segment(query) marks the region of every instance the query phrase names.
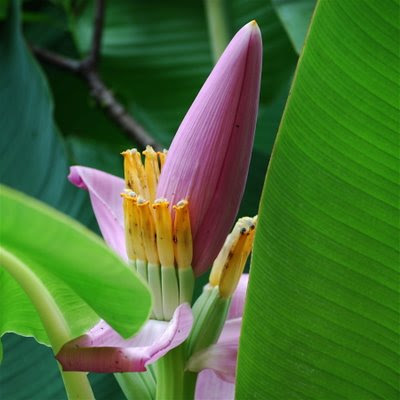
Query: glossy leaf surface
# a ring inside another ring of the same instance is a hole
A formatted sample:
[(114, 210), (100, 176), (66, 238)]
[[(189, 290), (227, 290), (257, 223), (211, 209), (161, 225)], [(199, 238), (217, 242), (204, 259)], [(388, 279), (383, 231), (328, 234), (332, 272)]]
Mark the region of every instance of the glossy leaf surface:
[[(27, 266), (34, 275), (46, 288), (70, 329), (72, 338), (79, 336), (101, 318), (107, 321), (125, 338), (135, 334), (148, 317), (151, 301), (148, 289), (130, 268), (95, 235), (73, 220), (37, 201), (5, 187), (1, 187), (1, 214), (0, 233), (2, 240), (2, 247)], [(48, 339), (37, 313), (29, 298), (31, 291), (22, 289), (12, 275), (13, 267), (2, 265), (1, 274), (2, 293), (1, 306), (3, 311), (1, 323), (1, 333), (12, 332), (34, 337), (40, 342), (48, 344)]]
[[(96, 224), (86, 194), (71, 185), (66, 179), (69, 163), (66, 148), (55, 124), (53, 116), (53, 101), (43, 73), (26, 46), (21, 30), (17, 1), (7, 1), (4, 5), (4, 19), (0, 23), (0, 102), (0, 120), (1, 182), (23, 191), (44, 201), (78, 219), (85, 224), (95, 228)], [(49, 349), (40, 345), (32, 339), (12, 334), (8, 334), (2, 337), (4, 356), (0, 369), (0, 392), (2, 398), (15, 400), (26, 398), (48, 399), (63, 398), (65, 394), (59, 370)], [(105, 378), (101, 375), (97, 375), (92, 381), (97, 399), (115, 397), (123, 395), (112, 377)], [(41, 26), (40, 33), (55, 40), (54, 29), (45, 29)], [(60, 20), (44, 18), (43, 21)]]
[(399, 274), (398, 176), (399, 82), (398, 75), (399, 55), (398, 50), (399, 26), (396, 19), (399, 1), (365, 2), (361, 8), (357, 2), (323, 0), (318, 3), (277, 138), (264, 189), (253, 259), (239, 357), (237, 398), (245, 398), (250, 393), (255, 398), (341, 399), (397, 399), (399, 394), (398, 290)]

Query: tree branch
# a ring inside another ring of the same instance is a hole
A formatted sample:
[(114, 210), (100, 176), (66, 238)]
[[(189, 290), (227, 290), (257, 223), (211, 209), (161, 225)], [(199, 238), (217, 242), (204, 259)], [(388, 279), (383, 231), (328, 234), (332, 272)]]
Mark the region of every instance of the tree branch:
[(96, 69), (98, 65), (100, 54), (102, 36), (104, 23), (105, 7), (105, 0), (97, 0), (95, 4), (94, 24), (91, 47), (89, 55), (86, 61), (88, 65), (89, 69)]
[(81, 63), (80, 61), (65, 57), (54, 53), (45, 49), (39, 48), (32, 46), (31, 49), (35, 55), (40, 61), (52, 64), (62, 69), (72, 72), (76, 73), (80, 73), (81, 67)]
[(161, 145), (153, 138), (146, 131), (126, 110), (124, 106), (115, 98), (110, 88), (108, 88), (98, 73), (98, 67), (100, 56), (101, 41), (103, 32), (105, 8), (105, 0), (96, 0), (96, 3), (91, 47), (88, 57), (83, 60), (77, 60), (62, 56), (41, 48), (32, 47), (33, 52), (39, 60), (53, 65), (76, 74), (86, 81), (90, 89), (90, 93), (97, 103), (109, 116), (113, 120), (119, 125), (127, 136), (132, 139), (139, 145), (143, 147), (150, 144), (156, 150), (161, 150)]

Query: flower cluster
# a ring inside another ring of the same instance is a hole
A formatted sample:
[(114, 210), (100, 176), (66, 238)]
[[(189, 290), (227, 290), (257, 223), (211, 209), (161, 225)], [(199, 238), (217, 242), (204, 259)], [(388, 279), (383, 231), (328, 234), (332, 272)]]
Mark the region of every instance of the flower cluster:
[(123, 201), (125, 228), (126, 248), (129, 261), (148, 284), (153, 294), (153, 316), (158, 320), (170, 320), (177, 306), (184, 303), (191, 303), (194, 284), (194, 277), (191, 265), (192, 261), (192, 240), (188, 200), (182, 199), (173, 207), (174, 213), (174, 221), (170, 212), (169, 203), (166, 199), (162, 198), (155, 199), (160, 173), (165, 161), (167, 151), (157, 153), (148, 145), (144, 153), (145, 157), (144, 165), (140, 153), (135, 149), (127, 150), (122, 153), (124, 158), (125, 190), (121, 194)]
[[(153, 294), (152, 318), (136, 336), (126, 341), (102, 321), (85, 335), (65, 345), (57, 356), (64, 370), (108, 372), (143, 371), (157, 360), (157, 397), (192, 398), (196, 390), (196, 399), (231, 398), (233, 393), (236, 359), (247, 277), (242, 272), (252, 247), (257, 219), (247, 217), (239, 219), (232, 232), (228, 235), (238, 210), (247, 177), (257, 115), (262, 53), (261, 34), (254, 20), (243, 27), (233, 38), (200, 91), (181, 124), (168, 152), (157, 153), (149, 146), (142, 154), (134, 149), (123, 152), (125, 179), (121, 179), (99, 171), (84, 167), (72, 167), (69, 178), (72, 183), (89, 191), (94, 211), (104, 238), (147, 282)], [(194, 279), (212, 266), (210, 281), (191, 308)]]

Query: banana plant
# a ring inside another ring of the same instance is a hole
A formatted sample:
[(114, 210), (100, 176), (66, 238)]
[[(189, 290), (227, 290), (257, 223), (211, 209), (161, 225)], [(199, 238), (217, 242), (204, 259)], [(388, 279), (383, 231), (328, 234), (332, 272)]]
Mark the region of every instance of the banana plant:
[[(68, 179), (77, 187), (87, 190), (104, 239), (112, 250), (107, 250), (95, 236), (57, 212), (3, 186), (1, 195), (2, 231), (1, 282), (3, 286), (1, 332), (15, 332), (51, 346), (61, 368), (69, 398), (94, 396), (83, 371), (113, 372), (126, 398), (170, 398), (227, 399), (232, 398), (395, 399), (399, 396), (398, 306), (399, 238), (398, 205), (399, 103), (398, 1), (366, 2), (318, 0), (305, 38), (306, 25), (299, 26), (300, 15), (309, 13), (315, 3), (272, 0), (269, 6), (274, 9), (293, 46), (300, 55), (268, 167), (257, 217), (240, 219), (229, 234), (240, 202), (249, 165), (260, 81), (261, 90), (260, 124), (274, 104), (265, 102), (265, 72), (270, 61), (266, 56), (261, 81), (261, 36), (254, 22), (247, 24), (232, 41), (217, 64), (179, 128), (168, 153), (145, 149), (144, 160), (137, 149), (123, 152), (125, 180), (88, 167), (74, 166)], [(1, 119), (4, 133), (16, 126), (30, 132), (24, 145), (36, 155), (24, 163), (40, 170), (41, 180), (31, 181), (11, 167), (21, 161), (21, 153), (14, 150), (10, 141), (4, 142), (5, 158), (10, 168), (2, 170), (2, 181), (33, 194), (74, 215), (86, 197), (57, 177), (67, 174), (67, 155), (52, 121), (51, 97), (23, 42), (14, 1), (12, 15), (2, 26), (1, 51), (6, 79), (0, 86), (0, 98), (12, 113), (10, 89), (19, 82), (12, 61), (23, 60), (39, 84), (31, 89), (45, 105), (39, 120), (27, 105), (20, 119)], [(47, 134), (43, 142), (57, 147), (57, 157), (42, 157), (32, 126)], [(192, 301), (195, 279), (212, 267), (208, 283), (200, 296)], [(264, 144), (266, 155), (270, 150), (260, 136), (260, 125), (255, 135), (256, 151)], [(241, 274), (254, 241), (249, 275)], [(105, 50), (111, 58), (104, 70), (111, 68), (113, 52), (109, 41)], [(6, 346), (5, 357), (18, 349)], [(115, 294), (118, 301), (106, 301)]]

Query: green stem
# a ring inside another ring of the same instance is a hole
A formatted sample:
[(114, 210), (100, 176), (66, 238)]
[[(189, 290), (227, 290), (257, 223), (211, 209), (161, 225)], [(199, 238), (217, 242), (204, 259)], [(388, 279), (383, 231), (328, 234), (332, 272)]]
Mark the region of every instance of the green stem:
[(194, 321), (191, 333), (186, 343), (187, 348), (186, 356), (189, 358), (192, 354), (209, 346), (217, 341), (224, 325), (229, 307), (230, 303), (230, 299), (225, 299), (220, 296), (218, 287), (205, 286), (202, 294), (197, 300), (193, 307), (193, 311)]
[(86, 373), (82, 372), (63, 372), (59, 364), (60, 371), (64, 384), (65, 389), (69, 400), (95, 400), (95, 398)]
[(137, 259), (136, 262), (136, 266), (138, 274), (143, 278), (146, 283), (148, 281), (147, 272), (147, 262), (143, 260)]
[(154, 315), (157, 320), (164, 320), (163, 307), (162, 297), (161, 280), (161, 270), (160, 265), (157, 265), (149, 263), (148, 266), (148, 283), (153, 295), (153, 311)]
[(190, 266), (187, 268), (178, 268), (179, 292), (179, 304), (187, 303), (191, 304), (193, 295), (195, 279), (192, 267)]
[(156, 400), (194, 400), (195, 392), (197, 378), (197, 374), (189, 371), (185, 371), (186, 358), (185, 355), (185, 343), (168, 352), (168, 353), (157, 361), (157, 381)]
[(230, 27), (227, 9), (226, 4), (226, 0), (204, 0), (207, 18), (210, 40), (212, 45), (213, 57), (215, 64), (223, 52), (229, 42), (230, 38)]
[(194, 399), (198, 373), (189, 371), (185, 371), (184, 374), (183, 390), (184, 398), (189, 400)]
[(124, 373), (115, 373), (114, 375), (123, 392), (127, 399), (139, 399), (143, 400), (155, 398), (155, 381), (153, 375), (148, 369), (146, 372)]
[[(25, 263), (2, 247), (0, 247), (0, 264), (18, 283), (28, 296), (37, 311), (45, 329), (54, 353), (56, 355), (63, 345), (72, 339), (68, 325), (62, 313), (51, 294), (43, 283)], [(93, 393), (85, 373), (69, 372), (64, 372), (60, 369), (66, 391), (69, 399), (94, 399)]]
[(182, 346), (179, 346), (169, 352), (157, 361), (157, 381), (156, 400), (188, 400), (192, 397), (184, 397), (183, 385), (184, 367), (185, 362), (183, 348)]
[(161, 277), (162, 295), (163, 309), (164, 319), (168, 321), (171, 319), (175, 311), (179, 304), (179, 294), (178, 281), (176, 273), (174, 266), (169, 266), (167, 267), (161, 266)]

